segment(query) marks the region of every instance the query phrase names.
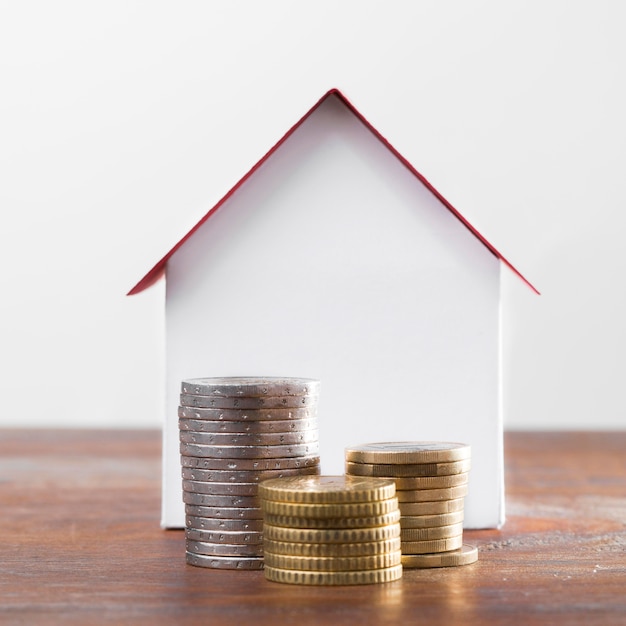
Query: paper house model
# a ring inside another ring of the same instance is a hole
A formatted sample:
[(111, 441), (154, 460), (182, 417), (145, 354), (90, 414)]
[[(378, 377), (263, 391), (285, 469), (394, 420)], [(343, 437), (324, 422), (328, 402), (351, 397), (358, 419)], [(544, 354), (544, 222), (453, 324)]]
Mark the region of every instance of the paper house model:
[(503, 450), (500, 341), (500, 274), (503, 267), (530, 283), (378, 132), (339, 90), (327, 92), (129, 292), (136, 295), (166, 274), (166, 400), (163, 439), (163, 527), (184, 527), (177, 417), (181, 380), (188, 378), (216, 376), (290, 376), (320, 378), (319, 427), (321, 465), (323, 474), (343, 474), (345, 446), (369, 442), (429, 440), (458, 441), (472, 445), (472, 467), (465, 509), (465, 528), (497, 527), (504, 522)]

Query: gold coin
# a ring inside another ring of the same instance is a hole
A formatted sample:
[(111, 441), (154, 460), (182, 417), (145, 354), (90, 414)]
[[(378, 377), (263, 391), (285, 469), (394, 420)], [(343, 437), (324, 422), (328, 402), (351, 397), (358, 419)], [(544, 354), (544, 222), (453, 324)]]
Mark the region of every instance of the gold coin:
[(398, 508), (397, 497), (384, 500), (369, 502), (345, 503), (336, 504), (334, 503), (304, 504), (271, 500), (261, 500), (261, 507), (264, 513), (275, 515), (282, 515), (309, 518), (365, 517), (381, 515), (392, 512)]
[(284, 502), (301, 503), (354, 503), (388, 499), (395, 495), (395, 482), (390, 479), (349, 476), (294, 476), (264, 481), (259, 488), (259, 495), (265, 499)]
[(354, 571), (321, 572), (289, 570), (265, 566), (264, 570), (266, 579), (271, 581), (292, 584), (315, 585), (350, 585), (383, 583), (395, 581), (402, 577), (402, 565), (398, 565), (387, 568), (370, 570)]
[(464, 543), (460, 549), (442, 553), (422, 554), (404, 554), (402, 557), (402, 563), (405, 568), (425, 568), (448, 567), (467, 565), (478, 561), (478, 551), (476, 547)]
[(265, 566), (289, 570), (328, 572), (343, 571), (356, 571), (387, 568), (401, 564), (402, 553), (399, 549), (391, 553), (352, 557), (317, 557), (276, 554), (264, 551)]
[(386, 442), (366, 444), (355, 446), (351, 446), (345, 449), (345, 460), (353, 462), (379, 464), (410, 464), (451, 462), (469, 459), (471, 455), (471, 450), (469, 445), (461, 443), (425, 441), (421, 442)]
[(401, 541), (401, 549), (403, 554), (419, 554), (440, 552), (444, 552), (457, 549), (461, 547), (463, 543), (462, 533), (456, 536), (448, 538), (418, 541)]
[(402, 516), (400, 522), (402, 529), (421, 528), (427, 528), (441, 526), (446, 526), (452, 524), (456, 524), (464, 520), (464, 510), (455, 512), (431, 515)]
[[(464, 497), (456, 498), (457, 499), (425, 502), (412, 502), (410, 507), (413, 512), (409, 514), (403, 514), (403, 517), (408, 516), (434, 515), (464, 511)], [(407, 507), (403, 503), (407, 500), (401, 500), (399, 505), (401, 509)], [(414, 490), (410, 490), (411, 495)]]
[[(434, 488), (409, 488), (398, 490), (397, 495), (400, 505), (407, 503), (412, 503), (423, 502), (421, 500), (424, 496), (424, 491), (432, 491), (437, 488), (433, 487)], [(460, 499), (463, 502), (463, 495), (458, 498), (454, 498), (454, 500)], [(453, 487), (443, 487), (440, 489), (450, 489)], [(463, 487), (463, 485), (457, 485), (454, 487)]]
[(401, 535), (402, 542), (411, 541), (418, 541), (438, 539), (448, 538), (457, 536), (463, 532), (463, 526), (462, 522), (442, 526), (419, 528), (402, 528)]
[(453, 475), (430, 477), (403, 477), (395, 478), (396, 485), (396, 489), (407, 491), (412, 490), (416, 491), (438, 489), (444, 489), (467, 485), (469, 477), (468, 473), (461, 473)]
[(263, 527), (264, 540), (269, 540), (286, 543), (329, 544), (342, 544), (359, 543), (382, 542), (400, 537), (401, 528), (400, 523), (396, 522), (375, 527), (353, 528), (322, 528), (316, 529), (276, 526), (265, 523)]
[(320, 557), (354, 557), (388, 553), (401, 550), (401, 541), (399, 536), (392, 539), (374, 541), (350, 543), (312, 543), (277, 541), (266, 538), (263, 540), (265, 553), (269, 553), (297, 556)]
[(368, 517), (359, 517), (315, 518), (306, 518), (299, 516), (277, 515), (267, 513), (263, 515), (264, 523), (269, 525), (305, 529), (339, 529), (368, 528), (386, 526), (400, 521), (400, 510), (395, 510), (389, 513)]
[(394, 464), (368, 463), (359, 463), (346, 460), (345, 467), (346, 474), (352, 475), (376, 477), (431, 476), (451, 475), (469, 471), (471, 466), (471, 459), (445, 463)]
[[(412, 504), (417, 503), (447, 500), (455, 500), (466, 496), (468, 492), (468, 485), (461, 485), (456, 487), (443, 488), (439, 489), (418, 489), (412, 490), (412, 496), (413, 500), (410, 503), (405, 500), (400, 505), (402, 510), (408, 507), (406, 514), (412, 514), (410, 510)], [(403, 497), (409, 497), (408, 494), (403, 494)]]

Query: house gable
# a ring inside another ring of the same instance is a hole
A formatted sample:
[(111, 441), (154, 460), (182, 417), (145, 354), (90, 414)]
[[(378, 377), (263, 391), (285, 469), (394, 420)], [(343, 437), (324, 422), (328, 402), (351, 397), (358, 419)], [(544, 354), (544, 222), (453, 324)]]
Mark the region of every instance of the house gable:
[(193, 228), (166, 253), (128, 293), (128, 295), (135, 295), (152, 285), (156, 281), (163, 276), (167, 263), (173, 254), (185, 244), (189, 238), (231, 198), (258, 170), (271, 156), (275, 154), (296, 130), (326, 101), (330, 98), (336, 98), (367, 128), (378, 141), (388, 149), (390, 153), (438, 199), (443, 207), (449, 211), (493, 254), (516, 274), (535, 292), (539, 293), (537, 289), (472, 225), (463, 216), (456, 208), (452, 206), (434, 186), (402, 155), (394, 148), (376, 128), (372, 126), (369, 122), (346, 97), (339, 89), (331, 89), (301, 118), (280, 139), (229, 191), (224, 197), (205, 214)]

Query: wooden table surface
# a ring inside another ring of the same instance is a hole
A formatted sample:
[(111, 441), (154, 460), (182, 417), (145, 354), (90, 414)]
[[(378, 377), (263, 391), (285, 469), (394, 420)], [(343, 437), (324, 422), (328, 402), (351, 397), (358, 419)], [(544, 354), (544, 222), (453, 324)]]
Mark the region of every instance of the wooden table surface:
[(185, 564), (183, 531), (160, 529), (160, 434), (155, 431), (2, 430), (0, 436), (0, 624), (253, 624), (257, 625), (420, 624), (626, 624), (626, 433), (508, 433), (505, 438), (508, 523), (500, 530), (464, 531), (465, 541), (479, 546), (479, 562), (467, 567), (405, 571), (401, 581), (380, 585), (329, 587), (294, 586), (268, 582), (261, 571), (219, 571), (189, 566)]

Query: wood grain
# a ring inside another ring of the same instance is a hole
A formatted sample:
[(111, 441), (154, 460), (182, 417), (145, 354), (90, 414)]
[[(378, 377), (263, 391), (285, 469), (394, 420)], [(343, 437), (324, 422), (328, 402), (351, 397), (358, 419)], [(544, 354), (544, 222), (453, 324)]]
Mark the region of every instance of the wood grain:
[(508, 433), (505, 440), (508, 521), (502, 530), (465, 531), (465, 540), (479, 546), (480, 562), (467, 567), (431, 570), (406, 570), (402, 580), (388, 584), (357, 587), (311, 587), (283, 585), (266, 581), (262, 572), (212, 571), (185, 564), (183, 531), (163, 531), (159, 526), (160, 494), (160, 433), (153, 431), (2, 430), (0, 442), (0, 624), (272, 624), (455, 624), (626, 624), (626, 433)]

